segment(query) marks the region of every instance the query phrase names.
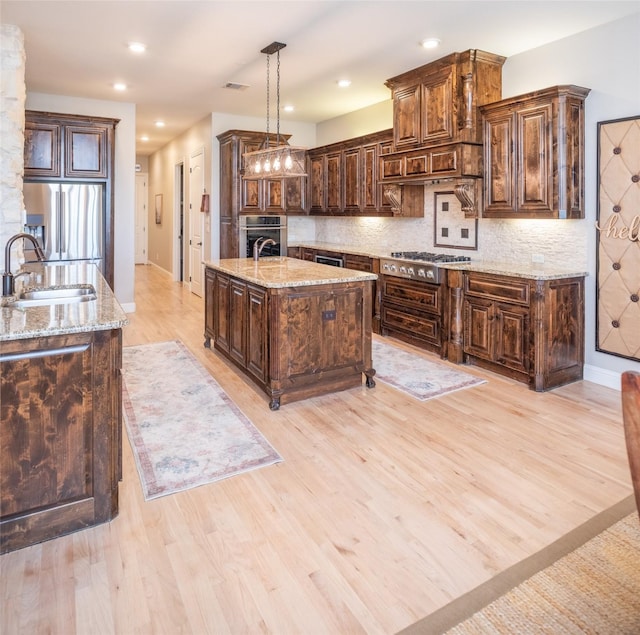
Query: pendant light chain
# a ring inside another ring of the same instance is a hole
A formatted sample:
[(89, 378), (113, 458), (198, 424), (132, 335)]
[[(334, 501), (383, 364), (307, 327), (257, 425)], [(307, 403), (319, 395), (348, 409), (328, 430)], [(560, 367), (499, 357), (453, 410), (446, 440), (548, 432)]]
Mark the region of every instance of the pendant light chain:
[(276, 146), (280, 146), (280, 52), (278, 49), (277, 54), (277, 133)]
[(269, 149), (269, 136), (270, 114), (270, 55), (267, 55), (267, 89), (266, 94), (267, 98), (266, 127), (266, 148)]

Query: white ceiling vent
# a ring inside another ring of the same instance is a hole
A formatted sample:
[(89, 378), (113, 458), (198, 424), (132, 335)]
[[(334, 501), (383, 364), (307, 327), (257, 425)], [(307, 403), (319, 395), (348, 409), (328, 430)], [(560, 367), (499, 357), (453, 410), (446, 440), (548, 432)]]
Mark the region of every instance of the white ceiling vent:
[(224, 85), (224, 89), (225, 88), (233, 90), (245, 90), (250, 86), (248, 85), (247, 85), (235, 82), (228, 82)]

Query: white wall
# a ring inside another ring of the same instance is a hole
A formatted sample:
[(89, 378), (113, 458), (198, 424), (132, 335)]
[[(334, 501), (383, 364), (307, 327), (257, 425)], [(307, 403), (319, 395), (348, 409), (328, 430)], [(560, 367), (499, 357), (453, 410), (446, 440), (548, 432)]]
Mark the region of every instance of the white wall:
[(118, 300), (126, 311), (135, 311), (134, 292), (135, 240), (135, 128), (136, 112), (134, 104), (108, 101), (85, 99), (62, 96), (27, 92), (26, 109), (32, 110), (105, 117), (121, 119), (116, 128), (115, 141), (114, 198), (114, 291)]

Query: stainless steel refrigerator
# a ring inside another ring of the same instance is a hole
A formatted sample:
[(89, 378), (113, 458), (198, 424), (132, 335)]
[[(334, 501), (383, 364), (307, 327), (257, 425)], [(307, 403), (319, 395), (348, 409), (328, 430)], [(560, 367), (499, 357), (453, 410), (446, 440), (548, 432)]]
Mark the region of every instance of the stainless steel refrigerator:
[[(47, 261), (58, 262), (93, 262), (104, 272), (104, 192), (102, 184), (82, 183), (25, 183), (23, 188), (25, 212), (25, 231), (35, 236), (43, 248)], [(28, 250), (29, 245), (25, 243), (25, 256), (27, 260), (34, 260)]]

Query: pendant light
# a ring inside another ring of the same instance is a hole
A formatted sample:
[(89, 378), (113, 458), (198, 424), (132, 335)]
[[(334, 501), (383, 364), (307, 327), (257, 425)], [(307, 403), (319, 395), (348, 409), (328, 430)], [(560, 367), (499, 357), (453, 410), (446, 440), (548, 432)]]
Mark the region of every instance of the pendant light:
[[(303, 177), (307, 176), (305, 169), (306, 157), (306, 149), (288, 145), (280, 140), (280, 51), (287, 45), (279, 42), (274, 42), (260, 51), (267, 56), (267, 102), (266, 137), (262, 147), (256, 151), (243, 154), (244, 164), (244, 170), (242, 178), (246, 180), (275, 179), (282, 178)], [(270, 131), (270, 56), (276, 54), (277, 62), (276, 97), (277, 127), (275, 145), (271, 146)]]

